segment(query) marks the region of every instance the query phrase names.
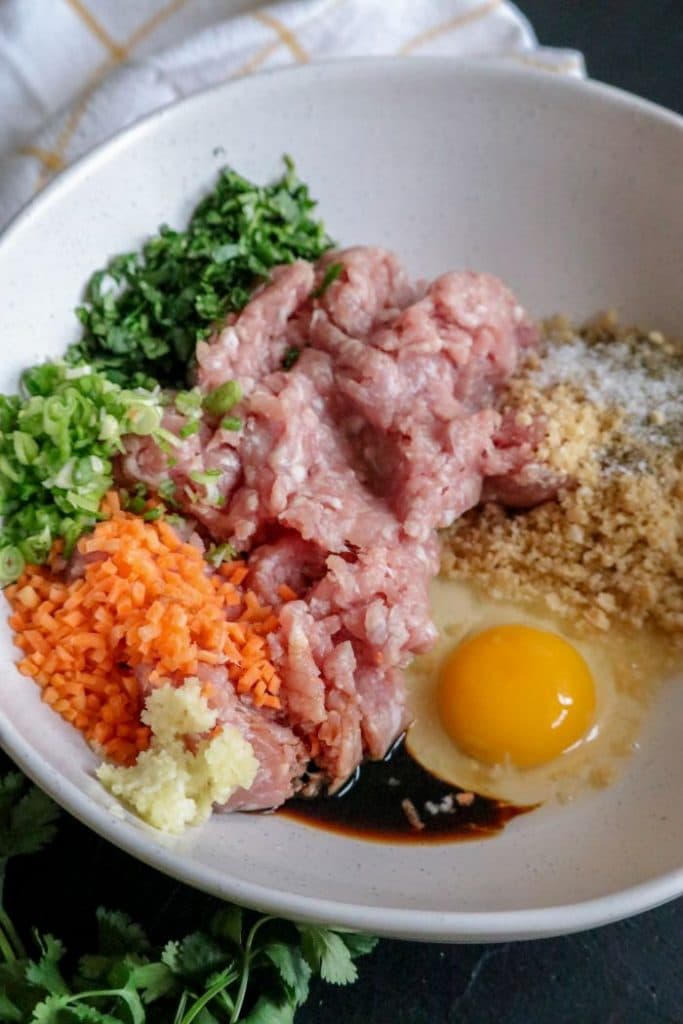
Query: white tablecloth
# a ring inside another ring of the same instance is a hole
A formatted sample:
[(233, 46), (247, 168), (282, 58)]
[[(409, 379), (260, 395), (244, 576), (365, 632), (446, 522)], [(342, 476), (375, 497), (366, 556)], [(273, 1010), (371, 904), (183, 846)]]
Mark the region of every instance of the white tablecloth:
[(293, 0), (272, 4), (243, 0), (0, 0), (0, 226), (64, 167), (99, 142), (150, 111), (208, 85), (271, 67), (346, 56), (401, 54), (474, 55), (516, 61), (576, 75), (584, 74), (583, 57), (574, 51), (540, 48), (530, 24), (512, 3), (501, 0)]

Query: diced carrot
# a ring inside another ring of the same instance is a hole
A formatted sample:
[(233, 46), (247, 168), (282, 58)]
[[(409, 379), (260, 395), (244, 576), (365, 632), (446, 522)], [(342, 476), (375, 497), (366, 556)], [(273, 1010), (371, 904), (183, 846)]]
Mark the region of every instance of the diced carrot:
[[(53, 546), (48, 567), (27, 566), (19, 581), (4, 591), (14, 611), (10, 618), (17, 647), (25, 653), (19, 671), (41, 683), (43, 699), (115, 760), (128, 765), (149, 744), (150, 730), (139, 721), (144, 698), (134, 670), (144, 666), (149, 688), (178, 682), (178, 678), (196, 675), (200, 665), (225, 666), (226, 682), (242, 694), (249, 694), (257, 706), (278, 709), (281, 680), (268, 656), (265, 636), (279, 627), (279, 618), (244, 586), (250, 569), (240, 560), (223, 564), (216, 573), (209, 573), (199, 548), (184, 542), (163, 519), (150, 523), (121, 510), (118, 495), (111, 493), (101, 508), (106, 518), (77, 543), (81, 555), (104, 553), (108, 557), (87, 561), (82, 577), (67, 582), (60, 574), (65, 565), (61, 543)], [(284, 584), (279, 590), (282, 600), (296, 600), (297, 594)], [(216, 684), (206, 683), (207, 691), (215, 692)]]
[(40, 602), (40, 598), (38, 592), (31, 586), (27, 585), (14, 594), (14, 599), (19, 601), (25, 608), (35, 609)]

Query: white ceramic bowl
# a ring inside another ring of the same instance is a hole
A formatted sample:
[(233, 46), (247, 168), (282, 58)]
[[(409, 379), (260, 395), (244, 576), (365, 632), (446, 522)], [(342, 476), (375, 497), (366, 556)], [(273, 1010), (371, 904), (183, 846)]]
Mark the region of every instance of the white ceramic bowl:
[[(475, 62), (370, 60), (308, 67), (243, 79), (164, 110), (103, 146), (61, 177), (19, 216), (0, 244), (1, 391), (12, 390), (22, 366), (61, 353), (78, 331), (72, 311), (88, 274), (111, 254), (135, 246), (162, 221), (180, 226), (221, 165), (229, 161), (249, 177), (266, 180), (278, 173), (281, 153), (290, 152), (314, 191), (331, 233), (344, 243), (380, 243), (395, 249), (418, 276), (464, 266), (498, 273), (514, 287), (527, 307), (540, 315), (564, 310), (576, 318), (611, 305), (644, 324), (683, 331), (683, 120), (614, 89), (551, 75)], [(473, 941), (545, 936), (598, 925), (650, 907), (683, 893), (683, 755), (678, 724), (683, 720), (683, 687), (670, 687), (652, 709), (643, 729), (642, 747), (617, 784), (561, 811), (538, 811), (514, 820), (500, 836), (480, 842), (426, 846), (392, 846), (343, 838), (274, 816), (226, 816), (179, 840), (167, 840), (129, 817), (120, 820), (91, 774), (95, 761), (78, 735), (40, 702), (37, 689), (15, 671), (9, 631), (3, 623), (0, 637), (2, 745), (29, 775), (72, 813), (128, 852), (201, 889), (266, 910), (391, 935), (426, 939)]]

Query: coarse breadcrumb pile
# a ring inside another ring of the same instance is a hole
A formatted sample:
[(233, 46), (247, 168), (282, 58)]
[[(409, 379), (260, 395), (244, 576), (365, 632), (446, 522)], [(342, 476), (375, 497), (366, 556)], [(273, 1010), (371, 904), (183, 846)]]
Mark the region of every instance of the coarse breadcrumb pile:
[(489, 502), (469, 513), (444, 532), (443, 571), (451, 577), (475, 581), (495, 597), (534, 602), (542, 598), (551, 611), (603, 631), (614, 625), (660, 628), (683, 644), (683, 344), (664, 337), (660, 332), (620, 327), (614, 314), (606, 314), (576, 331), (567, 320), (558, 317), (544, 324), (544, 345), (510, 386), (504, 403), (521, 417), (542, 416), (548, 429), (538, 454), (564, 481), (557, 497), (529, 511), (513, 513)]

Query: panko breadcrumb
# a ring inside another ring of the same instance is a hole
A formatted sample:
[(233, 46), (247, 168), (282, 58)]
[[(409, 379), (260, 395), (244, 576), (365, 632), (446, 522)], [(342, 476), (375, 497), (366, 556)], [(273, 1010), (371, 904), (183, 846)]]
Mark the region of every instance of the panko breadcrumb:
[(659, 333), (620, 327), (613, 314), (607, 314), (576, 331), (567, 320), (558, 317), (544, 324), (544, 346), (510, 385), (504, 405), (520, 414), (543, 418), (548, 430), (537, 455), (563, 480), (557, 498), (521, 514), (488, 502), (466, 515), (444, 533), (442, 569), (449, 576), (478, 583), (494, 597), (536, 602), (540, 599), (557, 615), (603, 631), (614, 625), (639, 628), (649, 624), (683, 641), (683, 345)]

